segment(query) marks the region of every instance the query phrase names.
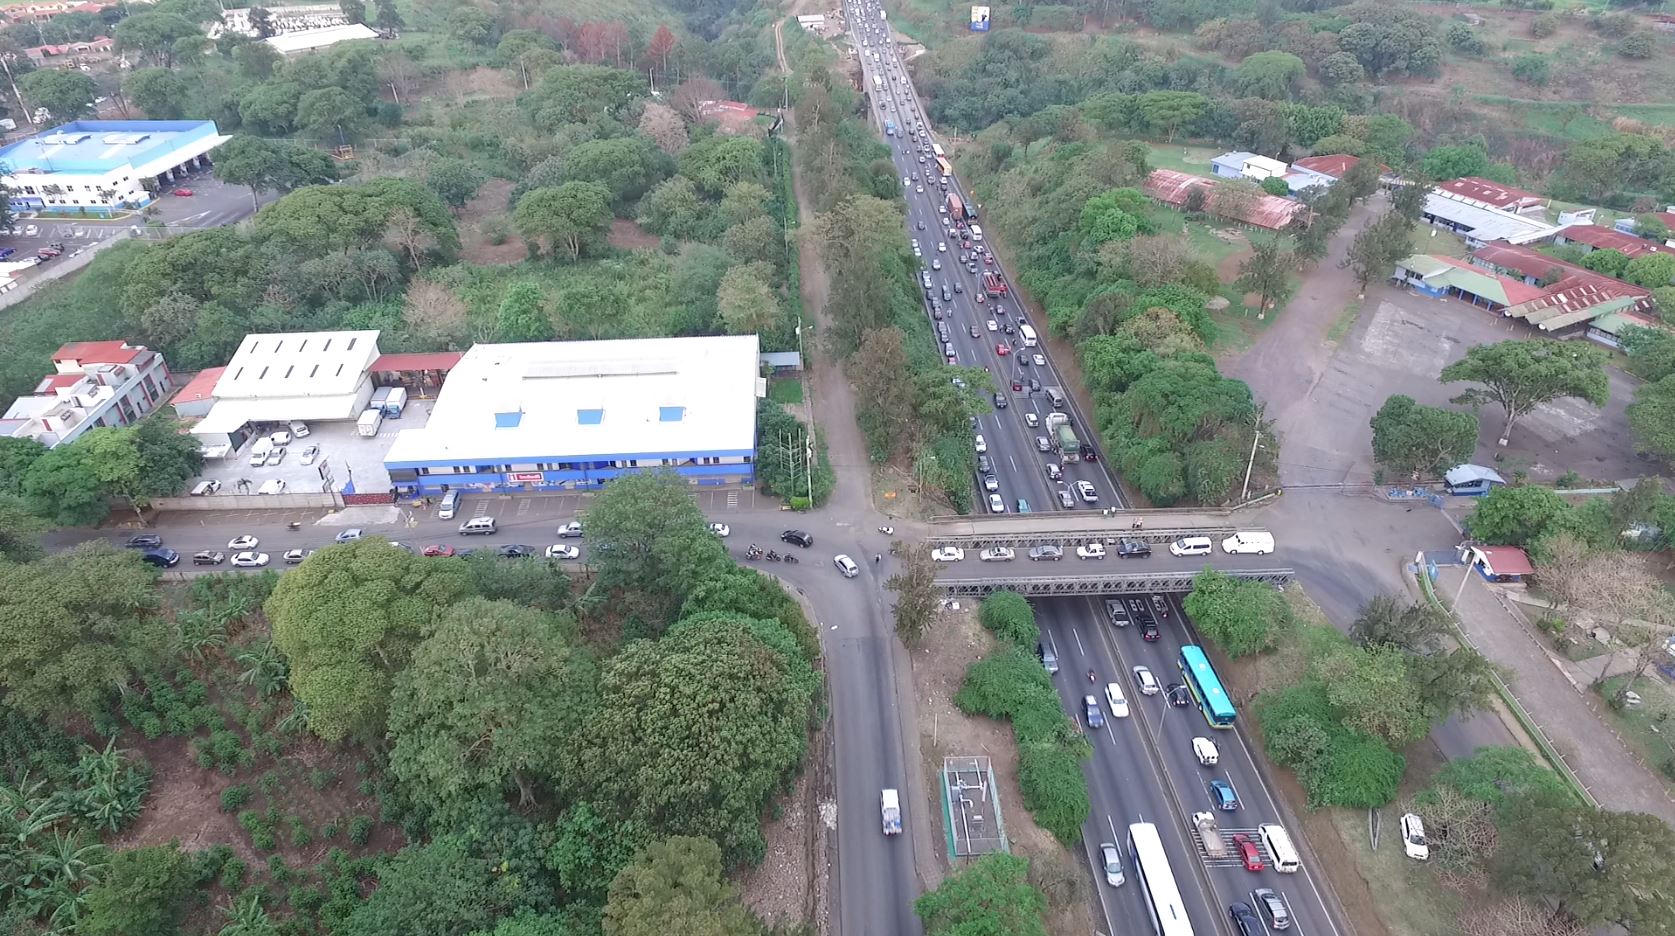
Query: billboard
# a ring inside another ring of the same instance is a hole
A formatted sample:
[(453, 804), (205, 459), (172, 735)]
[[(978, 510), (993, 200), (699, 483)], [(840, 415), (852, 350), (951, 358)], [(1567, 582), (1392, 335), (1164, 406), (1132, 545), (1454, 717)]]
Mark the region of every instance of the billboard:
[(990, 24), (990, 6), (972, 6), (970, 26), (971, 31), (988, 32)]

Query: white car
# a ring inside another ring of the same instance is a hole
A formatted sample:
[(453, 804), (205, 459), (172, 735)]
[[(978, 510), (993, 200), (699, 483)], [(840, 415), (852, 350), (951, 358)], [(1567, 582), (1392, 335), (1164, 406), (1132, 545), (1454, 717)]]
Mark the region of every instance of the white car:
[(583, 536), (583, 524), (579, 521), (573, 521), (560, 525), (557, 529), (557, 535), (561, 538), (577, 538)]
[(730, 536), (730, 527), (722, 523), (717, 522), (709, 524), (708, 529), (714, 534), (719, 537), (725, 538)]
[(270, 439), (271, 443), (275, 446), (282, 446), (287, 445), (291, 442), (292, 436), (289, 431), (277, 431), (271, 434)]
[(987, 446), (983, 435), (977, 434), (974, 441), (975, 447), (976, 454), (985, 454), (987, 451)]
[(953, 546), (945, 546), (933, 550), (932, 557), (934, 561), (941, 562), (956, 562), (963, 561), (965, 554), (964, 549)]
[(233, 555), (231, 559), (231, 565), (235, 567), (243, 567), (247, 568), (264, 567), (269, 563), (269, 554), (250, 551), (243, 551)]
[(981, 551), (980, 556), (980, 561), (1011, 561), (1016, 557), (1013, 549), (1005, 547), (992, 547)]
[(1045, 366), (1046, 362), (1045, 356), (1039, 353), (1032, 354), (1032, 361), (1035, 366)]
[(1147, 696), (1159, 694), (1161, 687), (1147, 666), (1135, 666), (1132, 671), (1136, 683), (1139, 687), (1142, 694)]
[(1096, 542), (1078, 546), (1076, 550), (1077, 556), (1082, 559), (1101, 559), (1105, 558), (1106, 553), (1104, 545)]
[(989, 508), (992, 513), (999, 513), (1007, 511), (1004, 501), (998, 493), (991, 493), (988, 500)]
[(304, 561), (312, 551), (307, 549), (299, 548), (295, 548), (286, 551), (282, 557), (284, 562), (288, 564), (299, 564)]
[(1113, 717), (1120, 718), (1129, 717), (1129, 708), (1125, 697), (1118, 683), (1113, 682), (1106, 685), (1105, 691), (1106, 699), (1111, 709)]
[(997, 321), (991, 319), (986, 322), (987, 331), (994, 332), (998, 331), (998, 325)]
[(319, 453), (319, 445), (309, 445), (302, 450), (300, 458), (301, 464), (305, 466), (312, 465), (318, 457)]
[(270, 450), (267, 455), (264, 464), (268, 466), (277, 465), (282, 462), (287, 452), (286, 447), (275, 447)]
[(1024, 416), (1026, 426), (1030, 428), (1035, 428), (1039, 426), (1040, 422), (1039, 416), (1034, 413), (1026, 413)]
[(257, 537), (249, 535), (242, 535), (236, 537), (229, 541), (228, 548), (237, 551), (254, 549), (259, 545), (259, 541)]
[(903, 177), (902, 181), (905, 188), (912, 185), (912, 181), (907, 177)]
[(1429, 856), (1429, 847), (1426, 839), (1422, 820), (1416, 814), (1408, 813), (1401, 817), (1400, 826), (1404, 850), (1408, 857), (1417, 861), (1427, 861)]
[(947, 246), (945, 242), (939, 242), (937, 248), (939, 252), (947, 252)]
[(580, 557), (580, 548), (560, 544), (547, 547), (545, 554), (546, 559), (569, 560), (575, 560)]
[(1099, 501), (1097, 490), (1091, 482), (1084, 480), (1078, 480), (1074, 486), (1077, 493), (1083, 502), (1091, 504)]

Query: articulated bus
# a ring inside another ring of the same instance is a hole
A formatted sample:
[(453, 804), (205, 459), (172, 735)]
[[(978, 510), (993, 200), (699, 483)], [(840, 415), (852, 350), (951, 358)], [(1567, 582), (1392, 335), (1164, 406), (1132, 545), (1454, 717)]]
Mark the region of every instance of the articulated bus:
[(950, 162), (943, 156), (936, 156), (935, 161), (942, 175), (946, 177), (952, 175), (952, 167)]
[(1197, 645), (1182, 646), (1178, 660), (1178, 667), (1189, 690), (1208, 723), (1215, 728), (1231, 728), (1236, 718), (1236, 711), (1204, 651)]
[(1179, 893), (1156, 827), (1148, 822), (1129, 825), (1128, 845), (1136, 872), (1157, 936), (1193, 936), (1193, 930)]

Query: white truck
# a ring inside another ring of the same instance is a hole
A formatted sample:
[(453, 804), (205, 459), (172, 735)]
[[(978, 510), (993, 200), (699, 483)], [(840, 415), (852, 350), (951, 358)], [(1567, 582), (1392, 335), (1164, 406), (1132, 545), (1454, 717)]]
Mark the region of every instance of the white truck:
[(1192, 820), (1200, 836), (1204, 851), (1210, 858), (1222, 858), (1230, 854), (1230, 849), (1220, 830), (1213, 813), (1206, 811), (1193, 813)]
[(883, 834), (887, 836), (900, 834), (902, 830), (902, 822), (898, 789), (883, 789), (881, 796), (881, 814)]
[(357, 420), (358, 434), (363, 437), (374, 437), (378, 434), (384, 415), (381, 409), (370, 408), (365, 410)]

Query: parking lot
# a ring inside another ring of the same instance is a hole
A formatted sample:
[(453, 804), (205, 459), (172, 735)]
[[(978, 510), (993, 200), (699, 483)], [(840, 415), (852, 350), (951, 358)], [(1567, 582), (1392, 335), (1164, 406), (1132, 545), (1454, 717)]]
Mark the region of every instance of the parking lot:
[[(261, 466), (252, 464), (252, 454), (261, 440), (272, 436), (258, 436), (225, 458), (209, 461), (199, 479), (221, 481), (221, 494), (256, 494), (265, 482), (278, 479), (286, 483), (286, 493), (383, 493), (392, 487), (383, 463), (386, 454), (400, 430), (425, 426), (433, 400), (411, 400), (400, 419), (385, 419), (376, 437), (360, 437), (354, 420), (310, 422), (308, 437), (292, 439), (283, 445), (285, 452), (276, 463), (266, 458)], [(265, 427), (267, 433), (286, 430), (281, 424)]]

